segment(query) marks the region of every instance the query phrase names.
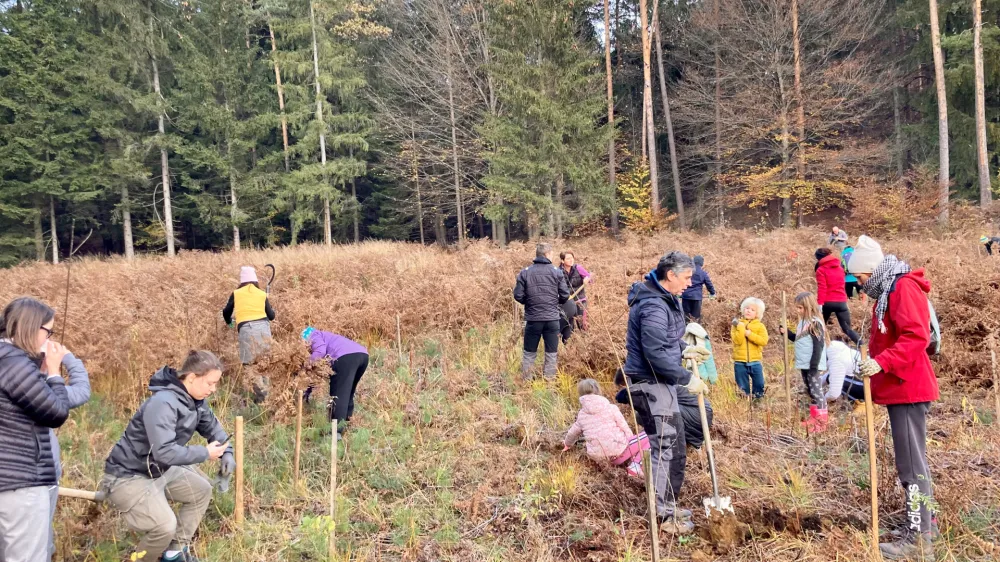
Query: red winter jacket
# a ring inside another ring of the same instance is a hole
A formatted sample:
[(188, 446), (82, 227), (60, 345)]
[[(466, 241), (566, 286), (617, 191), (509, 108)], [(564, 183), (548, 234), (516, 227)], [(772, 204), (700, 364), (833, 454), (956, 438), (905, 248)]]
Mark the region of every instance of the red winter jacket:
[(838, 303), (843, 302), (847, 303), (848, 299), (845, 288), (845, 273), (841, 265), (840, 259), (834, 255), (828, 255), (821, 259), (818, 263), (816, 271), (817, 289), (817, 304), (821, 306), (827, 302)]
[(885, 405), (917, 403), (933, 401), (939, 398), (938, 383), (926, 350), (930, 341), (929, 313), (927, 298), (931, 283), (925, 278), (923, 269), (918, 269), (901, 277), (889, 297), (888, 309), (884, 318), (887, 333), (881, 333), (874, 319), (871, 331), (870, 354), (883, 370), (871, 378), (872, 396), (875, 403)]

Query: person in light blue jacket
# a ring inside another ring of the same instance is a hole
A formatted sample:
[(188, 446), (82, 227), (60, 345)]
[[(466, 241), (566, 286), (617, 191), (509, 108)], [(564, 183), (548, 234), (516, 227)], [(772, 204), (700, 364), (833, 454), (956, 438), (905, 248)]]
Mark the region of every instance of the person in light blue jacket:
[(811, 402), (810, 409), (810, 418), (802, 423), (812, 434), (825, 431), (828, 421), (828, 413), (826, 397), (822, 383), (822, 372), (827, 370), (826, 350), (828, 337), (815, 297), (811, 292), (804, 292), (797, 295), (794, 300), (798, 318), (797, 329), (793, 332), (780, 325), (779, 331), (786, 332), (788, 339), (794, 343), (795, 368), (800, 370)]

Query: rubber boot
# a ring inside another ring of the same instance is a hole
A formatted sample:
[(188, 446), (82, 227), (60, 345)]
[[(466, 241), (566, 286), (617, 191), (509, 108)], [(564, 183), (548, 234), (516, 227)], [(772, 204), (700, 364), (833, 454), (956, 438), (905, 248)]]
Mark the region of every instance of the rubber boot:
[(537, 356), (537, 352), (523, 351), (522, 359), (521, 372), (522, 378), (527, 380), (532, 378), (533, 371)]
[(829, 420), (828, 409), (817, 409), (817, 416), (815, 420), (815, 424), (810, 429), (810, 433), (821, 433), (827, 431)]
[(818, 408), (816, 405), (810, 405), (809, 412), (809, 418), (800, 423), (805, 427), (809, 427), (813, 422), (817, 416)]
[(543, 376), (548, 380), (554, 379), (557, 373), (557, 359), (558, 355), (556, 352), (550, 353), (545, 351), (544, 355)]

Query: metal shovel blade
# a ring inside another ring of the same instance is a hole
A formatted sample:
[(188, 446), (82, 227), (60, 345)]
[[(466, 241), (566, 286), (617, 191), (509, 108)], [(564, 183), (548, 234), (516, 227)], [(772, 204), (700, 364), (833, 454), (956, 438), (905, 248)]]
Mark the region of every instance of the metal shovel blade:
[(707, 497), (702, 500), (706, 511), (706, 517), (711, 519), (711, 514), (713, 510), (724, 513), (727, 512), (734, 513), (734, 510), (732, 506), (731, 498), (727, 496), (722, 496), (718, 497)]

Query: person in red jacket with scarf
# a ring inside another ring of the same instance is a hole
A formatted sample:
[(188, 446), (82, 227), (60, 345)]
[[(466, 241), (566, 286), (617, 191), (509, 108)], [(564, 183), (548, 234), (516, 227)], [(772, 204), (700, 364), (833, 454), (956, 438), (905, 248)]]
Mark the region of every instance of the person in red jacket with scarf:
[(893, 255), (884, 255), (878, 243), (866, 236), (861, 236), (848, 265), (849, 271), (857, 277), (863, 290), (874, 302), (869, 352), (871, 357), (861, 361), (861, 374), (871, 379), (872, 400), (887, 407), (890, 423), (897, 472), (906, 495), (907, 525), (898, 541), (880, 544), (883, 556), (888, 560), (917, 559), (934, 560), (933, 542), (938, 534), (932, 517), (935, 509), (929, 464), (926, 455), (926, 419), (931, 403), (939, 398), (938, 383), (926, 350), (930, 342), (930, 316), (927, 296), (930, 290), (930, 282), (925, 278), (923, 269), (911, 270), (910, 266)]
[(851, 318), (848, 306), (848, 299), (845, 287), (845, 273), (837, 256), (833, 255), (829, 248), (821, 248), (815, 251), (817, 262), (815, 267), (817, 286), (817, 304), (821, 307), (824, 324), (829, 321), (830, 316), (835, 315), (842, 330), (856, 345), (860, 342), (860, 336), (851, 328)]

